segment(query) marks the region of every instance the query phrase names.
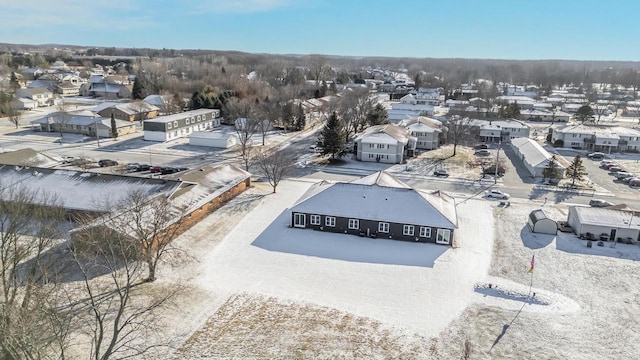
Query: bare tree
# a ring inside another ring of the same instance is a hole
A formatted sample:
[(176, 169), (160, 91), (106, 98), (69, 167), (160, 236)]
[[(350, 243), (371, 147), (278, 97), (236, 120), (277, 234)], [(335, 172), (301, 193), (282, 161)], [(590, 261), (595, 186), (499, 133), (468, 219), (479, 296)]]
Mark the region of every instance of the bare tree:
[(18, 129), (20, 124), (21, 116), (22, 114), (17, 110), (15, 110), (11, 109), (8, 115), (8, 119), (13, 125), (14, 123), (15, 128)]
[(245, 99), (239, 100), (241, 99), (235, 99), (229, 100), (225, 106), (228, 114), (233, 119), (235, 119), (235, 127), (236, 133), (240, 147), (242, 161), (244, 162), (245, 168), (248, 172), (252, 160), (253, 144), (252, 139), (257, 131), (258, 125), (256, 119), (256, 107), (255, 102)]
[(330, 71), (330, 68), (328, 64), (327, 60), (324, 56), (320, 55), (311, 55), (310, 59), (309, 68), (310, 75), (317, 83), (319, 85), (321, 81), (325, 80)]
[(367, 115), (374, 107), (374, 103), (367, 88), (358, 88), (351, 91), (344, 92), (342, 97), (338, 101), (338, 113), (342, 122), (346, 138), (346, 142), (359, 131), (362, 131), (367, 125)]
[(473, 352), (473, 347), (471, 342), (467, 339), (466, 339), (462, 346), (461, 355), (461, 360), (469, 360)]
[(145, 281), (145, 264), (139, 260), (139, 244), (128, 236), (105, 226), (89, 226), (76, 233), (72, 254), (75, 267), (81, 276), (85, 299), (76, 306), (80, 330), (84, 330), (88, 336), (91, 347), (90, 356), (96, 360), (106, 360), (114, 357), (121, 358), (139, 357), (162, 345), (146, 342), (153, 332), (157, 332), (155, 311), (168, 304), (169, 300), (175, 295), (174, 291), (161, 294), (154, 294), (147, 291), (138, 290)]
[(472, 141), (477, 131), (477, 126), (474, 125), (474, 120), (468, 117), (452, 116), (446, 124), (447, 130), (448, 143), (453, 144), (453, 152), (452, 156), (456, 156), (457, 146), (466, 142)]
[(57, 124), (62, 144), (63, 132), (67, 125), (70, 120), (69, 109), (70, 111), (70, 105), (64, 102), (64, 100), (56, 106), (57, 113), (55, 115), (55, 124)]
[(112, 213), (106, 220), (103, 226), (107, 226), (116, 231), (129, 237), (133, 242), (137, 244), (140, 255), (140, 260), (147, 264), (148, 275), (145, 281), (152, 282), (156, 280), (156, 269), (166, 253), (172, 250), (171, 243), (184, 229), (182, 221), (184, 216), (184, 211), (176, 207), (163, 195), (152, 197), (142, 191), (132, 191), (120, 201), (113, 206)]
[(59, 310), (59, 295), (60, 287), (55, 283), (54, 270), (57, 259), (46, 254), (62, 237), (59, 224), (64, 218), (64, 212), (56, 198), (43, 192), (34, 192), (24, 188), (0, 188), (0, 277), (2, 294), (0, 298), (0, 357), (8, 359), (32, 359), (63, 358), (64, 350), (68, 345), (69, 322), (66, 314)]
[(296, 162), (296, 157), (294, 153), (285, 149), (281, 151), (277, 149), (273, 151), (265, 151), (260, 153), (256, 156), (258, 165), (261, 173), (267, 180), (273, 189), (273, 193), (276, 193), (276, 189), (281, 180), (290, 173)]
[(145, 120), (148, 112), (148, 108), (149, 108), (148, 104), (143, 101), (137, 101), (132, 103), (131, 104), (131, 108), (136, 111), (135, 117), (140, 123), (140, 125), (142, 125), (144, 120)]

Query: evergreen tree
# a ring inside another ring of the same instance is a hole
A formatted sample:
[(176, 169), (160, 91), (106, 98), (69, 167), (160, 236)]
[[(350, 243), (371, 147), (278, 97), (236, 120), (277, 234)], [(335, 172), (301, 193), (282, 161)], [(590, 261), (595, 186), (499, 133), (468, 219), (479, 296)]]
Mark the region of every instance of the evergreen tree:
[(320, 133), (319, 144), (322, 155), (329, 155), (330, 153), (332, 159), (339, 158), (345, 155), (346, 147), (344, 131), (341, 121), (339, 120), (336, 112), (334, 111), (329, 118), (326, 124)]
[(114, 115), (112, 111), (110, 120), (111, 126), (111, 134), (114, 139), (115, 139), (118, 137), (118, 133), (116, 121)]
[(582, 123), (593, 121), (594, 117), (594, 113), (592, 108), (588, 105), (583, 105), (576, 111), (575, 116), (576, 120)]
[(549, 179), (556, 179), (560, 177), (560, 170), (559, 165), (556, 159), (555, 155), (553, 156), (552, 156), (548, 163), (546, 167), (544, 168), (542, 173), (544, 178)]
[(17, 79), (15, 72), (11, 72), (10, 83), (10, 87), (14, 92), (17, 90), (21, 87)]
[(132, 97), (133, 99), (142, 100), (148, 95), (145, 86), (145, 82), (142, 78), (141, 76), (136, 76), (133, 86), (132, 91)]
[(301, 104), (299, 104), (296, 111), (296, 115), (294, 125), (295, 129), (299, 131), (304, 129), (306, 125), (306, 116), (304, 112), (303, 108)]
[(367, 115), (367, 121), (370, 126), (379, 125), (384, 124), (388, 122), (388, 114), (385, 108), (381, 104), (377, 104)]
[(581, 181), (584, 177), (584, 176), (588, 174), (582, 162), (581, 156), (577, 155), (572, 161), (568, 168), (566, 170), (566, 176), (572, 180), (571, 186), (574, 187), (576, 180)]

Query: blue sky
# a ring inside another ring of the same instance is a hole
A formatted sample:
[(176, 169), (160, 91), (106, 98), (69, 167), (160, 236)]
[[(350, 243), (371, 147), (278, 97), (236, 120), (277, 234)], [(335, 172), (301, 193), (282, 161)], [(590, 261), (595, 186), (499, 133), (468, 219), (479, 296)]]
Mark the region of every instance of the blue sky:
[(458, 0), (452, 1), (436, 0), (109, 0), (0, 0), (0, 42), (36, 44), (50, 43), (99, 46), (234, 50), (266, 53), (325, 54), (329, 55), (461, 58), (613, 60), (640, 61), (640, 47), (638, 43), (640, 4), (639, 0), (554, 0)]

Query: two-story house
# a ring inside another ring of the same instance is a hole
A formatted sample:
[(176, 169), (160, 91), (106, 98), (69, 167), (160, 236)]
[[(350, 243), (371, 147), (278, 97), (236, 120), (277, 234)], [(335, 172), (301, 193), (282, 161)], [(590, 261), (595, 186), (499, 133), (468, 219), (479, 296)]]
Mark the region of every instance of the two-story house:
[(405, 161), (406, 157), (410, 157), (414, 155), (416, 147), (417, 138), (411, 135), (410, 131), (406, 128), (391, 124), (387, 124), (369, 127), (357, 136), (354, 141), (354, 150), (357, 160), (372, 162), (395, 163), (401, 163)]
[(17, 90), (15, 94), (16, 98), (26, 98), (32, 100), (36, 102), (38, 107), (48, 106), (52, 105), (53, 101), (53, 93), (47, 89), (41, 88), (28, 88), (26, 89), (21, 89)]
[(439, 120), (421, 116), (419, 117), (413, 118), (402, 121), (399, 125), (408, 129), (411, 135), (416, 138), (416, 149), (430, 150), (438, 148), (441, 142), (441, 138), (443, 126)]
[(198, 131), (209, 130), (214, 128), (220, 126), (220, 110), (216, 109), (198, 109), (181, 113), (157, 117), (143, 121), (144, 140), (163, 142), (185, 137), (194, 132)]
[(634, 129), (618, 126), (588, 125), (580, 124), (578, 125), (571, 125), (553, 129), (551, 141), (554, 146), (565, 147), (569, 147), (577, 149), (584, 149), (592, 151), (599, 151), (607, 153), (613, 151), (633, 151), (640, 150), (640, 131)]
[(92, 110), (101, 116), (110, 118), (113, 113), (115, 119), (118, 119), (131, 122), (154, 118), (158, 116), (159, 112), (159, 108), (144, 101), (136, 101), (138, 102), (122, 103), (104, 103), (97, 106)]
[(531, 130), (531, 126), (521, 121), (513, 119), (498, 119), (494, 120), (474, 119), (474, 121), (470, 124), (479, 128), (478, 141), (494, 143), (508, 143), (513, 139), (523, 137), (528, 138)]

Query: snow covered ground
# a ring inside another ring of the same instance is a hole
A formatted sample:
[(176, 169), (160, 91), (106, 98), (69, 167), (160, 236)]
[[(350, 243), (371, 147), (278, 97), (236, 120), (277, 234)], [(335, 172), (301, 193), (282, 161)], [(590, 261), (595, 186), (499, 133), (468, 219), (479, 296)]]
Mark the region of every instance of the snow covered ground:
[[(639, 265), (640, 247), (626, 244), (589, 248), (571, 234), (551, 235), (531, 234), (525, 223), (532, 205), (514, 202), (507, 208), (496, 207), (496, 202), (472, 199), (458, 205), (457, 248), (401, 242), (288, 228), (286, 210), (313, 182), (300, 180), (282, 182), (276, 194), (271, 194), (268, 185), (258, 183), (185, 233), (175, 243), (190, 257), (161, 268), (159, 280), (150, 286), (161, 288), (179, 284), (182, 288), (174, 309), (162, 315), (166, 330), (157, 337), (177, 349), (166, 356), (179, 359), (228, 357), (233, 358), (423, 358), (444, 359), (459, 358), (462, 345), (468, 339), (472, 345), (472, 359), (496, 358), (625, 359), (640, 353)], [(558, 220), (566, 219), (566, 207), (544, 206), (549, 214)], [(533, 276), (527, 273), (533, 253), (537, 257)]]

